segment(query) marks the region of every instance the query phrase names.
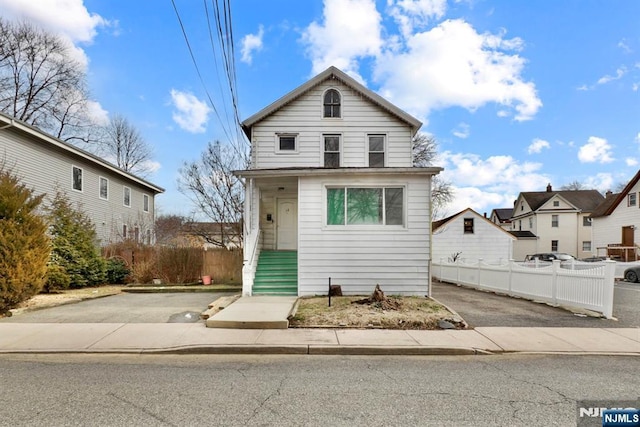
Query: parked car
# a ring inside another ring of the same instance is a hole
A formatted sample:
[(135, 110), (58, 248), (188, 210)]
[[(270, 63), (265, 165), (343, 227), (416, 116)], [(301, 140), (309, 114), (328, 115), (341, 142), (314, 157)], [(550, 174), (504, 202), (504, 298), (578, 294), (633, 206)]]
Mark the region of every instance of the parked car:
[(526, 256), (524, 261), (533, 261), (537, 259), (541, 261), (548, 261), (550, 262), (554, 260), (566, 261), (570, 261), (576, 258), (571, 255), (564, 253), (554, 252), (549, 253), (540, 253)]
[(627, 268), (624, 272), (624, 278), (626, 281), (633, 282), (639, 282), (640, 274), (640, 266), (634, 266)]

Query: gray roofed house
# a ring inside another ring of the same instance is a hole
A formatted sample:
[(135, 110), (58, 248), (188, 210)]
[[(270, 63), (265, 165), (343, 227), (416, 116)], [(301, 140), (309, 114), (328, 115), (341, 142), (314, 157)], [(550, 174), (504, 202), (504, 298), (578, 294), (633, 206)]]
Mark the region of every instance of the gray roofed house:
[(0, 164), (20, 178), (27, 187), (34, 189), (35, 194), (46, 194), (45, 203), (52, 198), (57, 190), (62, 191), (89, 216), (95, 226), (98, 238), (103, 245), (128, 239), (132, 239), (150, 244), (153, 240), (155, 196), (162, 193), (164, 189), (144, 179), (120, 169), (116, 166), (95, 155), (63, 141), (6, 114), (0, 112)]
[(554, 191), (549, 183), (545, 191), (533, 192), (522, 192), (515, 201), (511, 216), (511, 231), (528, 232), (537, 237), (534, 241), (530, 237), (525, 240), (522, 235), (514, 246), (514, 258), (518, 259), (530, 253), (557, 252), (566, 252), (578, 258), (592, 257), (596, 253), (592, 243), (592, 229), (590, 216), (605, 199), (597, 190), (568, 190)]

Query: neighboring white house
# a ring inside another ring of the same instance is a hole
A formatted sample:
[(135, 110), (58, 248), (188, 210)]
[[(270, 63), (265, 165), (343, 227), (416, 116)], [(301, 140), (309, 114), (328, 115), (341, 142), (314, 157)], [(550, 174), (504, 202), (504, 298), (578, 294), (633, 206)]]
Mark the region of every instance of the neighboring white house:
[(252, 145), (251, 169), (236, 172), (245, 182), (245, 266), (243, 272), (243, 295), (261, 293), (306, 295), (327, 294), (329, 278), (347, 294), (369, 294), (378, 283), (384, 292), (392, 294), (423, 295), (428, 294), (430, 275), (431, 178), (442, 168), (412, 168), (412, 138), (421, 126), (421, 122), (366, 88), (335, 67), (331, 67), (244, 121), (242, 126)]
[[(555, 252), (564, 252), (579, 258), (592, 257), (595, 253), (595, 248), (592, 243), (592, 229), (590, 215), (605, 198), (596, 190), (577, 190), (553, 191), (549, 183), (545, 192), (521, 192), (515, 203), (511, 219), (512, 231), (532, 233), (537, 238), (534, 253)], [(514, 246), (514, 253), (521, 253), (518, 248)], [(528, 239), (525, 244), (530, 248), (531, 244)], [(521, 241), (516, 241), (515, 246), (519, 245)]]
[(46, 194), (44, 203), (51, 199), (57, 190), (62, 191), (89, 216), (95, 226), (98, 238), (102, 245), (123, 240), (125, 237), (147, 243), (153, 240), (155, 196), (165, 190), (145, 180), (124, 171), (94, 155), (51, 136), (30, 125), (0, 112), (0, 164), (21, 179), (26, 186), (33, 189), (36, 194)]
[(640, 258), (640, 251), (636, 242), (640, 241), (640, 171), (638, 171), (621, 192), (617, 194), (607, 193), (607, 196), (590, 216), (592, 220), (594, 254), (601, 256), (608, 256), (629, 261), (634, 261)]
[(513, 256), (513, 244), (516, 238), (510, 233), (470, 208), (468, 208), (447, 218), (434, 222), (432, 228), (433, 261), (452, 261), (459, 259), (469, 262), (476, 262), (480, 259), (487, 263), (508, 262)]

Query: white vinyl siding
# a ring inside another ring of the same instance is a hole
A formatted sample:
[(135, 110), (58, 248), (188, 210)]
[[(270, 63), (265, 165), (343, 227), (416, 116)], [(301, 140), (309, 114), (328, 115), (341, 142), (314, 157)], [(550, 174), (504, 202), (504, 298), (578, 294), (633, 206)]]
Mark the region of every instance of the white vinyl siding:
[[(378, 283), (386, 294), (426, 295), (429, 276), (428, 270), (430, 215), (429, 204), (430, 180), (427, 176), (381, 177), (363, 176), (346, 178), (299, 177), (299, 221), (298, 225), (299, 235), (298, 257), (299, 295), (325, 294), (329, 276), (335, 284), (340, 284), (344, 294), (370, 294)], [(326, 188), (345, 187), (353, 182), (362, 187), (392, 187), (405, 189), (406, 207), (406, 227), (365, 226), (357, 227), (344, 227), (326, 226), (325, 207)]]
[[(435, 230), (433, 234), (433, 261), (446, 261), (454, 255), (459, 253), (458, 258), (470, 263), (476, 262), (481, 258), (487, 263), (507, 262), (513, 255), (513, 244), (516, 240), (512, 235), (471, 210), (466, 210)], [(473, 233), (465, 231), (465, 222), (473, 219)]]
[[(412, 167), (412, 136), (410, 126), (345, 86), (331, 80), (312, 89), (299, 98), (284, 106), (252, 128), (252, 142), (254, 159), (253, 168), (264, 169), (288, 167), (322, 167), (324, 163), (323, 135), (334, 134), (341, 134), (341, 167), (369, 167), (368, 135), (385, 134), (385, 162), (387, 167)], [(341, 111), (342, 119), (323, 119), (322, 114), (322, 98), (325, 90), (334, 86), (340, 91), (342, 98)], [(284, 156), (278, 155), (276, 134), (296, 133), (297, 156)]]

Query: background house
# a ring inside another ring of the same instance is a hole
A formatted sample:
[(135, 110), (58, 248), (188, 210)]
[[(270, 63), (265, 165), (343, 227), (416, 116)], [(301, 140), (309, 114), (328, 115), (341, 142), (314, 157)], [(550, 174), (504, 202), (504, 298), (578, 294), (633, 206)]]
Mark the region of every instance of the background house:
[(430, 219), (431, 215), (431, 177), (439, 172), (440, 168), (412, 168), (412, 138), (421, 126), (420, 122), (334, 67), (331, 67), (244, 121), (242, 125), (252, 145), (251, 169), (235, 172), (246, 179), (243, 294), (268, 293), (307, 295), (327, 293), (329, 278), (341, 286), (344, 294), (369, 294), (378, 283), (387, 293), (424, 295), (429, 292)]
[(497, 225), (506, 230), (511, 230), (511, 216), (514, 208), (499, 208), (497, 209), (493, 209), (490, 216), (490, 221)]
[(62, 191), (89, 216), (95, 226), (98, 238), (103, 245), (122, 240), (126, 238), (149, 243), (153, 240), (155, 196), (165, 190), (139, 177), (124, 171), (96, 156), (51, 136), (33, 127), (0, 112), (0, 164), (9, 169), (37, 194), (46, 194), (45, 203), (55, 195), (56, 190)]
[(513, 242), (517, 239), (510, 233), (470, 208), (468, 208), (447, 218), (434, 222), (432, 226), (432, 241), (433, 251), (432, 256), (434, 261), (462, 259), (468, 262), (477, 262), (479, 258), (488, 263), (506, 262), (513, 258)]
[(616, 194), (608, 192), (606, 197), (590, 216), (592, 220), (594, 255), (605, 256), (626, 261), (636, 261), (640, 256), (640, 251), (637, 243), (640, 239), (640, 171), (638, 171), (621, 192)]
[[(595, 252), (592, 243), (592, 225), (590, 215), (605, 198), (596, 190), (578, 190), (554, 191), (549, 183), (545, 192), (522, 192), (515, 201), (511, 219), (511, 231), (524, 232), (529, 232), (537, 237), (535, 250), (531, 251), (536, 253), (547, 252), (565, 252), (578, 258), (591, 257)], [(514, 253), (522, 254), (521, 249), (514, 249)], [(525, 243), (529, 251), (530, 240), (526, 240)], [(516, 247), (522, 243), (516, 241)]]

